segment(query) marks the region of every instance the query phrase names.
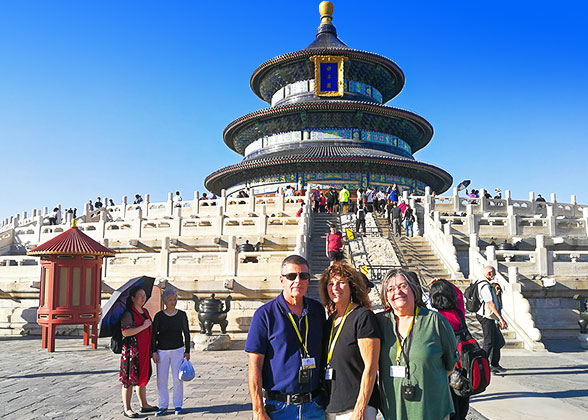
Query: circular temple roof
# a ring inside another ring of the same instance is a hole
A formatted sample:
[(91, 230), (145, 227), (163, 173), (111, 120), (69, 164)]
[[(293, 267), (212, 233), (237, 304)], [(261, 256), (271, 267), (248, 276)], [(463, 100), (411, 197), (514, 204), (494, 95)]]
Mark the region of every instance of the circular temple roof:
[(77, 227), (73, 227), (68, 230), (48, 241), (32, 249), (26, 254), (38, 256), (45, 255), (86, 255), (110, 257), (115, 256), (115, 252), (97, 242), (81, 231)]
[(379, 150), (368, 149), (361, 147), (331, 146), (310, 146), (305, 148), (287, 149), (254, 157), (218, 170), (208, 176), (205, 182), (205, 187), (219, 195), (221, 190), (256, 177), (272, 174), (284, 174), (296, 172), (360, 172), (383, 173), (411, 178), (419, 180), (430, 186), (435, 192), (440, 193), (445, 191), (451, 186), (453, 179), (445, 170), (432, 165), (403, 157)]
[(340, 47), (328, 48), (307, 49), (278, 56), (263, 63), (255, 70), (251, 78), (250, 84), (254, 93), (269, 104), (274, 93), (285, 86), (298, 81), (314, 79), (315, 75), (314, 64), (310, 61), (310, 57), (316, 55), (332, 55), (343, 56), (348, 58), (344, 65), (344, 78), (365, 83), (377, 89), (382, 94), (383, 102), (387, 102), (398, 94), (402, 90), (405, 80), (403, 72), (396, 64), (387, 58), (373, 53)]
[(248, 144), (260, 138), (273, 134), (304, 129), (337, 127), (342, 128), (352, 128), (372, 130), (398, 136), (410, 145), (413, 153), (426, 146), (432, 138), (433, 128), (425, 119), (412, 112), (374, 103), (344, 100), (329, 100), (300, 103), (262, 109), (242, 116), (230, 123), (225, 129), (223, 136), (225, 144), (233, 150), (243, 155)]

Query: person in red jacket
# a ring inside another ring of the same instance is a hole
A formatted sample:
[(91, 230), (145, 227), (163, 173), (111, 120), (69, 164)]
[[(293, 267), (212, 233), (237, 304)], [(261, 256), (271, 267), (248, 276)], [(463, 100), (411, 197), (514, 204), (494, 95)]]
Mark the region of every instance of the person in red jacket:
[(329, 224), (330, 230), (326, 237), (326, 254), (330, 261), (331, 265), (335, 262), (343, 260), (343, 240), (341, 232), (338, 232), (334, 224)]

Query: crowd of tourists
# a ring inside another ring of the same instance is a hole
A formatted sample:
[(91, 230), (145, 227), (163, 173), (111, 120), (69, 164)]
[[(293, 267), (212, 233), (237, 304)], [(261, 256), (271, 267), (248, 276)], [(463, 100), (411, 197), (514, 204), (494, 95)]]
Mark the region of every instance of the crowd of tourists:
[[(282, 293), (255, 311), (244, 350), (249, 353), (249, 388), (255, 420), (283, 419), (376, 420), (379, 411), (386, 420), (395, 419), (465, 419), (468, 412), (472, 383), (466, 392), (458, 344), (472, 341), (465, 323), (464, 297), (459, 289), (446, 280), (434, 280), (426, 293), (415, 273), (402, 269), (390, 270), (382, 280), (380, 298), (384, 311), (374, 314), (371, 309), (366, 278), (352, 267), (341, 261), (335, 261), (322, 274), (319, 281), (320, 303), (305, 296), (311, 276), (308, 262), (302, 256), (292, 255), (284, 260), (281, 267)], [(500, 313), (496, 290), (490, 283), (495, 274), (493, 267), (486, 267), (486, 278), (474, 284), (482, 302), (478, 317), (484, 330), (484, 351), (478, 348), (486, 367), (490, 359), (493, 373), (505, 372), (499, 364), (500, 348), (505, 344), (499, 329), (507, 326)], [(489, 382), (489, 372), (482, 372)]]
[[(445, 279), (434, 280), (425, 291), (415, 273), (402, 269), (391, 269), (382, 279), (379, 297), (384, 310), (373, 314), (368, 292), (373, 284), (361, 273), (338, 258), (321, 274), (318, 285), (322, 303), (305, 297), (311, 277), (309, 263), (300, 255), (291, 255), (282, 261), (280, 279), (283, 292), (257, 310), (253, 316), (245, 347), (249, 355), (248, 381), (254, 420), (280, 419), (341, 420), (355, 419), (376, 420), (379, 411), (385, 420), (398, 419), (465, 420), (473, 384), (463, 385), (467, 378), (457, 345), (471, 345), (472, 340), (465, 323), (464, 294)], [(190, 334), (187, 313), (176, 308), (178, 294), (173, 290), (165, 290), (161, 298), (165, 308), (152, 318), (144, 306), (147, 299), (146, 290), (135, 286), (130, 292), (120, 323), (123, 337), (119, 378), (122, 385), (123, 415), (134, 419), (145, 413), (167, 414), (169, 403), (168, 377), (171, 370), (173, 381), (173, 407), (176, 415), (183, 414), (183, 385), (179, 374), (183, 362), (190, 359)], [(500, 288), (494, 283), (495, 271), (493, 267), (485, 267), (485, 278), (473, 284), (481, 303), (476, 316), (484, 331), (484, 344), (481, 357), (494, 374), (506, 371), (499, 365), (500, 351), (505, 342), (500, 330), (507, 327), (501, 313)], [(147, 401), (146, 387), (152, 374), (152, 360), (156, 365), (159, 406), (150, 405)], [(139, 413), (130, 408), (133, 386), (140, 404)], [(480, 375), (488, 384), (491, 371), (480, 371), (477, 380), (480, 387)], [(474, 360), (474, 352), (467, 357)]]

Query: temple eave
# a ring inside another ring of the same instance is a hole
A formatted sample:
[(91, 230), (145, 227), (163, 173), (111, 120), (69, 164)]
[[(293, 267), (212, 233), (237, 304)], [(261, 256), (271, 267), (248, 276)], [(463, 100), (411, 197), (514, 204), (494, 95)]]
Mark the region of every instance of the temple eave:
[(222, 168), (213, 173), (206, 178), (205, 184), (208, 189), (218, 194), (221, 190), (246, 181), (269, 173), (274, 174), (330, 172), (331, 171), (348, 173), (353, 172), (360, 172), (379, 173), (409, 177), (420, 181), (430, 186), (436, 193), (441, 193), (449, 189), (453, 181), (452, 176), (440, 168), (422, 162), (406, 160), (393, 161), (381, 158), (351, 157), (332, 157), (330, 158), (305, 158), (277, 159), (273, 161), (253, 162), (244, 162)]

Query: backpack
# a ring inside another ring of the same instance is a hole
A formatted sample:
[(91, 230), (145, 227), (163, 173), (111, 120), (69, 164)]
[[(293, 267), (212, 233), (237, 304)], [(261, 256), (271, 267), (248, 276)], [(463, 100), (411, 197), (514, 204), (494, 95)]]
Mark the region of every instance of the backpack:
[(458, 351), (460, 358), (450, 378), (450, 385), (458, 396), (468, 396), (480, 394), (489, 386), (491, 377), (489, 362), (485, 350), (481, 348), (475, 338), (472, 337), (467, 327), (462, 314), (458, 311), (462, 325), (462, 329), (455, 332), (458, 343)]
[[(122, 336), (121, 324), (122, 316), (113, 326), (113, 330), (110, 344), (110, 348), (114, 354), (118, 354), (122, 353), (123, 344), (126, 337)], [(131, 314), (132, 321), (134, 324), (134, 317), (132, 311), (125, 311)], [(123, 315), (124, 317), (124, 312)]]
[(484, 282), (490, 284), (487, 280), (480, 280), (473, 283), (466, 288), (463, 294), (465, 302), (465, 307), (468, 312), (476, 313), (482, 305), (479, 294), (479, 287), (480, 283)]

